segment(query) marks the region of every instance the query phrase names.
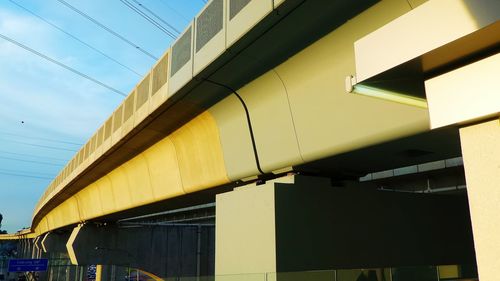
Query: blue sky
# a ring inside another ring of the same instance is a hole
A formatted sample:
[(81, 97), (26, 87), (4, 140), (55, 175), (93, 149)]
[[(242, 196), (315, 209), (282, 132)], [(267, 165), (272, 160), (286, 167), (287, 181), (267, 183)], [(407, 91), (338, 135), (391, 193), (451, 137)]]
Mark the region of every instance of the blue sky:
[[(107, 118), (124, 97), (26, 51), (0, 38), (0, 212), (4, 217), (2, 229), (13, 232), (30, 225), (33, 209), (46, 187), (79, 148)], [(0, 33), (128, 94), (145, 73), (150, 70), (155, 61), (102, 29), (55, 0), (0, 0)], [(131, 10), (119, 0), (64, 0), (159, 58), (174, 40)], [(204, 0), (136, 0), (178, 29), (182, 31), (204, 4)], [(140, 76), (77, 41), (10, 2), (16, 2), (96, 48), (102, 52), (137, 72)]]

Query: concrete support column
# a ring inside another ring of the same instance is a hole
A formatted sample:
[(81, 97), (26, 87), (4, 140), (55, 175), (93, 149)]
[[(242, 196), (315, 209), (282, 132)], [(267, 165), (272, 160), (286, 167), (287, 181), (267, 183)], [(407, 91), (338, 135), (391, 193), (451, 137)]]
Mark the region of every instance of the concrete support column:
[[(286, 177), (283, 182), (269, 182), (263, 185), (242, 187), (230, 192), (218, 195), (216, 201), (216, 280), (253, 280), (267, 280), (262, 276), (269, 272), (271, 279), (282, 279), (278, 273), (347, 268), (371, 268), (451, 264), (470, 264), (474, 262), (474, 251), (466, 195), (456, 195), (416, 194), (369, 190), (353, 187), (332, 187), (328, 179), (299, 176)], [(320, 277), (302, 276), (304, 280), (333, 280), (332, 273)]]
[(138, 225), (132, 226), (84, 224), (75, 228), (69, 238), (66, 246), (72, 263), (78, 265), (98, 264), (102, 266), (102, 275), (104, 279), (115, 274), (111, 266), (132, 267), (161, 277), (176, 278), (193, 278), (213, 275), (213, 265), (214, 255), (213, 244), (215, 240), (214, 235), (215, 230), (213, 225), (206, 224), (198, 225), (177, 224), (153, 226), (144, 226)]
[(474, 240), (477, 259), (479, 278), (482, 281), (494, 281), (498, 280), (498, 270), (500, 267), (500, 225), (500, 120), (494, 120), (473, 125), (460, 129), (460, 134), (467, 185)]

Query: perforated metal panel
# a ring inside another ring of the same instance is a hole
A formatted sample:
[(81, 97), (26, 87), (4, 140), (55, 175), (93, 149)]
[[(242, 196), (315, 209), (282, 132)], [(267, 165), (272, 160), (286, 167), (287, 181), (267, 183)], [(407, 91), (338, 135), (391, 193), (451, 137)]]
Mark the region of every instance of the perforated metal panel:
[(153, 80), (152, 91), (151, 96), (155, 95), (158, 91), (168, 80), (168, 55), (165, 55), (158, 63), (153, 70)]
[(92, 154), (95, 150), (96, 146), (96, 143), (97, 135), (94, 135), (90, 141), (90, 152), (88, 153)]
[(87, 142), (84, 149), (85, 153), (84, 155), (84, 159), (87, 159), (89, 155), (90, 149), (90, 142)]
[(90, 157), (92, 153), (93, 153), (94, 149), (95, 138), (93, 137), (89, 140), (88, 144), (89, 142), (89, 151), (88, 153)]
[(192, 27), (189, 27), (187, 30), (178, 40), (173, 46), (172, 49), (171, 72), (170, 76), (173, 76), (178, 71), (187, 63), (191, 60), (191, 45), (192, 31)]
[(124, 104), (120, 105), (116, 111), (115, 110), (113, 121), (113, 132), (116, 132), (119, 127), (120, 127), (122, 123), (123, 111), (123, 105)]
[(273, 11), (273, 0), (255, 0), (251, 1), (235, 0), (229, 0), (226, 18), (226, 48), (229, 48), (238, 40), (254, 27), (267, 15)]
[(112, 124), (112, 119), (111, 117), (106, 121), (105, 125), (104, 140), (106, 140), (111, 136)]
[(101, 127), (98, 131), (97, 137), (97, 141), (96, 146), (98, 147), (102, 144), (103, 140), (103, 135), (104, 127)]
[(219, 32), (223, 29), (223, 10), (224, 6), (223, 4), (223, 0), (213, 0), (198, 17), (196, 20), (196, 53), (209, 41)]
[(79, 151), (78, 156), (78, 165), (82, 165), (81, 164), (83, 160), (83, 148)]
[(230, 20), (240, 12), (251, 0), (230, 0), (229, 3), (229, 16)]
[(149, 97), (150, 81), (150, 75), (149, 73), (139, 85), (137, 88), (137, 95), (136, 106), (136, 110), (142, 106), (147, 101)]
[(133, 93), (129, 95), (125, 101), (124, 118), (123, 116), (124, 122), (128, 120), (132, 115), (134, 111), (134, 107), (135, 91)]

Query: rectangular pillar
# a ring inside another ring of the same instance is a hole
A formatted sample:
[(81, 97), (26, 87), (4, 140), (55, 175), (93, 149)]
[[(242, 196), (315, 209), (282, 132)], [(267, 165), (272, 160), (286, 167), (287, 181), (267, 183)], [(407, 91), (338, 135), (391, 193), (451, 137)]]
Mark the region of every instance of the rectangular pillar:
[(479, 278), (482, 281), (495, 281), (499, 278), (498, 271), (500, 268), (500, 120), (497, 119), (477, 124), (460, 129), (460, 134), (468, 193), (474, 240), (477, 259)]
[[(351, 268), (368, 268), (452, 264), (469, 264), (475, 261), (467, 199), (465, 195), (412, 194), (344, 187), (332, 187), (328, 179), (295, 176), (286, 179), (289, 183), (269, 182), (263, 185), (240, 188), (217, 196), (216, 203), (216, 280), (235, 280), (236, 275), (255, 275), (251, 280), (263, 280), (261, 274), (276, 272), (289, 272)], [(316, 280), (331, 280), (331, 274), (327, 274)], [(279, 281), (281, 275), (275, 275)]]

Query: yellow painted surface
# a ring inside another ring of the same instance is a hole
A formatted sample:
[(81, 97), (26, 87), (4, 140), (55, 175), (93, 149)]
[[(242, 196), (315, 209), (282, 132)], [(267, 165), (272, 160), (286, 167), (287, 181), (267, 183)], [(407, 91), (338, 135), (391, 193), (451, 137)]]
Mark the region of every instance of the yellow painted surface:
[(151, 203), (153, 197), (154, 198), (150, 183), (150, 178), (149, 169), (146, 160), (142, 154), (139, 155), (130, 160), (123, 165), (128, 182), (131, 195), (132, 203), (135, 206)]
[(274, 0), (273, 2), (274, 8), (276, 8), (284, 2), (286, 1), (284, 0)]
[(167, 137), (159, 142), (158, 145), (154, 145), (143, 153), (149, 169), (150, 182), (153, 195), (156, 200), (161, 200), (185, 194), (182, 184), (180, 173), (177, 161), (177, 154), (174, 146), (170, 138)]
[(218, 280), (238, 280), (230, 277), (218, 276), (244, 273), (250, 277), (259, 273), (276, 271), (276, 256), (274, 194), (274, 183), (266, 183), (265, 185), (243, 188), (216, 196), (216, 215), (217, 219), (216, 232), (215, 274)]
[(132, 196), (129, 188), (128, 179), (125, 173), (126, 173), (125, 169), (122, 165), (112, 171), (108, 174), (111, 181), (111, 185), (114, 196), (114, 201), (116, 205), (117, 209), (119, 209), (119, 206), (132, 206)]
[(408, 0), (409, 3), (413, 9), (416, 8), (421, 5), (430, 0)]
[(494, 281), (498, 280), (498, 271), (500, 267), (500, 169), (500, 119), (494, 120), (463, 128), (460, 129), (460, 135), (462, 150), (467, 186), (476, 255), (479, 276), (479, 280), (484, 281)]
[(52, 228), (58, 228), (65, 225), (69, 223), (76, 223), (80, 221), (80, 217), (77, 199), (75, 197), (71, 197), (55, 208), (54, 215), (54, 219)]
[(0, 234), (0, 241), (3, 240), (17, 240), (21, 239), (21, 236), (20, 236), (16, 234)]
[[(315, 160), (347, 151), (429, 130), (427, 110), (394, 102), (345, 93), (345, 77), (355, 73), (355, 66), (353, 45), (355, 41), (410, 10), (408, 2), (400, 0), (385, 0), (377, 4), (286, 61), (281, 65), (238, 90), (246, 101), (249, 108), (262, 167), (267, 171), (279, 170), (302, 162)], [(212, 110), (202, 113), (166, 138), (112, 171), (103, 178), (74, 195), (78, 208), (78, 221), (84, 221), (115, 212), (227, 183), (241, 176), (255, 176), (256, 171), (247, 136), (242, 142), (244, 157), (231, 159), (231, 154), (238, 149), (238, 139), (243, 131), (247, 134), (247, 128), (238, 124), (244, 123), (244, 112), (239, 108), (233, 112), (237, 121), (218, 124), (218, 118), (226, 113), (211, 115)], [(74, 223), (75, 219), (61, 219), (62, 208), (56, 208), (47, 214), (46, 226), (38, 224), (35, 229), (37, 233)], [(109, 140), (102, 145), (103, 152), (111, 146)], [(65, 186), (55, 184), (54, 194)], [(78, 173), (82, 171), (85, 165), (76, 167)], [(247, 162), (234, 166), (238, 160)]]
[(66, 248), (67, 250), (68, 256), (72, 264), (77, 265), (78, 263), (76, 256), (76, 254), (73, 248), (73, 243), (74, 243), (79, 232), (82, 227), (81, 225), (76, 226), (78, 227), (73, 228), (73, 229), (68, 240), (66, 244)]
[(260, 173), (257, 168), (250, 132), (246, 115), (243, 105), (236, 96), (232, 94), (210, 108), (209, 111), (216, 121), (219, 133), (225, 164), (227, 170), (228, 178), (233, 181), (257, 175)]
[(224, 164), (224, 160), (218, 133), (217, 125), (214, 119), (209, 112), (204, 112), (188, 123), (176, 131), (170, 136), (175, 148), (184, 190), (188, 193), (230, 182), (229, 181)]
[(303, 163), (300, 153), (300, 149), (297, 140), (293, 117), (290, 111), (290, 105), (286, 89), (276, 72), (272, 70), (246, 85), (238, 91), (248, 108), (250, 116), (261, 168), (264, 172), (268, 172), (298, 164)]
[(380, 2), (354, 18), (280, 65), (276, 69), (286, 86), (292, 114), (302, 157), (305, 161), (311, 161), (363, 147), (429, 130), (428, 114), (427, 109), (345, 92), (345, 77), (356, 73), (353, 45), (355, 41), (410, 10), (407, 1), (387, 0)]
[(436, 128), (476, 120), (483, 117), (500, 113), (500, 83), (499, 79), (500, 61), (500, 54), (496, 54), (476, 62), (428, 80), (425, 83), (426, 93), (428, 101), (432, 128)]
[(498, 20), (498, 10), (500, 10), (500, 2), (496, 0), (440, 0), (436, 1), (428, 1), (376, 31), (368, 35), (355, 43), (356, 55), (356, 66), (358, 82), (362, 81), (426, 53), (469, 34)]
[(103, 269), (103, 265), (96, 265), (96, 281), (102, 281), (102, 275)]
[(42, 234), (50, 230), (77, 223), (120, 211), (193, 192), (229, 182), (227, 177), (217, 125), (209, 112), (205, 112), (186, 124), (170, 136), (165, 138), (130, 160), (115, 169), (95, 182), (81, 190), (48, 213), (35, 228), (35, 233)]
[(101, 201), (103, 198), (106, 203), (102, 205), (102, 211), (105, 213), (111, 213), (115, 211), (116, 209), (116, 205), (115, 198), (118, 196), (115, 196), (113, 191), (111, 179), (110, 179), (109, 175), (106, 175), (96, 181), (95, 185), (96, 184), (99, 190)]
[(459, 274), (459, 266), (457, 265), (441, 265), (443, 266), (438, 266), (439, 276), (439, 278), (456, 278), (460, 277)]

